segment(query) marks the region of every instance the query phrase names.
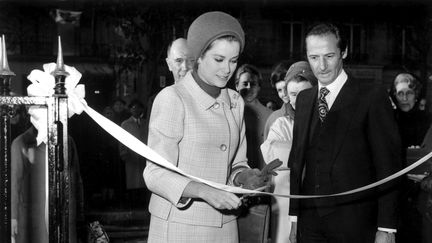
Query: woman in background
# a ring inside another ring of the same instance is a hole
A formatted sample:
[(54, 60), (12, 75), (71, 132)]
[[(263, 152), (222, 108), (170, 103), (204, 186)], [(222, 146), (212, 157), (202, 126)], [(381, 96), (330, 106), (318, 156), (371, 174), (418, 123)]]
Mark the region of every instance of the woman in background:
[[(424, 141), (427, 130), (430, 126), (430, 119), (428, 113), (419, 109), (418, 108), (422, 86), (419, 80), (409, 73), (401, 73), (397, 75), (391, 88), (391, 96), (396, 106), (395, 113), (395, 117), (398, 124), (401, 137), (403, 155), (403, 159), (407, 164), (407, 153), (417, 153)], [(431, 234), (432, 221), (426, 217), (425, 205), (427, 202), (427, 193), (420, 188), (418, 181), (421, 181), (414, 176), (410, 175), (403, 182), (403, 186), (401, 198), (401, 226), (397, 233), (400, 235), (401, 242), (431, 242), (426, 240)], [(430, 228), (427, 230), (423, 229)]]
[(401, 137), (402, 144), (404, 148), (413, 147), (419, 147), (422, 143), (431, 121), (428, 113), (419, 109), (418, 108), (422, 86), (419, 80), (409, 73), (401, 73), (396, 76), (391, 89), (391, 97), (396, 105), (395, 114)]
[[(317, 84), (317, 80), (310, 68), (309, 63), (304, 61), (300, 61), (291, 65), (286, 73), (285, 79), (286, 87), (286, 93), (288, 94), (290, 106), (293, 108), (293, 112), (280, 117), (275, 120), (271, 126), (266, 140), (260, 147), (266, 164), (275, 159), (280, 159), (283, 163), (278, 174), (274, 179), (274, 193), (283, 194), (290, 194), (290, 187), (289, 183), (290, 179), (290, 172), (287, 164), (292, 144), (296, 97), (302, 90), (310, 88)], [(272, 242), (279, 243), (290, 243), (289, 238), (291, 226), (291, 222), (288, 214), (289, 210), (289, 198), (274, 197), (272, 208)]]

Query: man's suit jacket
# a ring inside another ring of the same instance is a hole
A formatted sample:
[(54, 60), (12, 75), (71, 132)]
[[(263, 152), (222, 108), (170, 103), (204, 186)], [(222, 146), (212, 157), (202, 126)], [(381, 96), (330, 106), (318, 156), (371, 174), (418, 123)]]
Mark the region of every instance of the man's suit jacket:
[[(45, 185), (45, 173), (46, 151), (47, 147), (44, 142), (37, 146), (36, 141), (37, 131), (33, 126), (13, 140), (11, 147), (11, 157), (12, 161), (11, 166), (11, 208), (11, 218), (18, 220), (18, 233), (15, 239), (17, 243), (26, 243), (30, 242), (39, 243), (43, 243), (48, 242), (47, 226), (45, 223), (46, 196)], [(77, 220), (83, 220), (83, 209), (84, 205), (83, 196), (83, 186), (80, 173), (78, 156), (76, 146), (72, 138), (69, 136), (69, 159), (70, 173), (69, 177), (70, 181), (69, 210), (69, 242), (73, 243), (78, 242), (77, 227)]]
[[(121, 157), (125, 164), (126, 184), (126, 188), (129, 189), (145, 188), (145, 184), (143, 179), (142, 174), (146, 165), (146, 159), (128, 148), (119, 142), (119, 153)], [(144, 143), (147, 143), (148, 129), (147, 121), (141, 118), (141, 123), (139, 126), (132, 116), (127, 119), (121, 123), (121, 127), (128, 132)]]
[[(320, 128), (319, 158), (327, 167), (318, 172), (325, 177), (327, 188), (316, 189), (314, 194), (328, 194), (346, 191), (372, 183), (397, 171), (401, 165), (401, 146), (397, 127), (387, 93), (378, 87), (353, 80), (349, 77), (337, 97)], [(388, 183), (375, 190), (349, 196), (314, 200), (315, 205), (327, 205), (322, 214), (332, 212), (342, 205), (350, 207), (354, 210), (363, 210), (370, 213), (376, 211), (377, 227), (396, 228), (396, 216), (397, 194), (393, 183)], [(304, 173), (306, 153), (312, 135), (310, 130), (313, 111), (317, 112), (314, 107), (317, 101), (318, 87), (316, 86), (300, 93), (297, 99), (292, 150), (289, 160), (289, 165), (291, 169), (291, 194), (302, 194), (303, 173)], [(292, 200), (290, 207), (290, 215), (299, 215), (299, 210), (304, 201), (300, 200)]]

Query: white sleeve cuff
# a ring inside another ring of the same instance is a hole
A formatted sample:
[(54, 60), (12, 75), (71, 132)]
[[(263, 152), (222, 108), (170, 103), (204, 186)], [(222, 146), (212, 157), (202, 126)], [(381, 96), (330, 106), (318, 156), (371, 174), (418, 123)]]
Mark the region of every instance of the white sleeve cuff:
[(381, 231), (389, 233), (395, 233), (398, 231), (395, 229), (386, 228), (378, 227), (378, 231)]
[(291, 222), (297, 222), (298, 221), (298, 217), (296, 216), (289, 216)]

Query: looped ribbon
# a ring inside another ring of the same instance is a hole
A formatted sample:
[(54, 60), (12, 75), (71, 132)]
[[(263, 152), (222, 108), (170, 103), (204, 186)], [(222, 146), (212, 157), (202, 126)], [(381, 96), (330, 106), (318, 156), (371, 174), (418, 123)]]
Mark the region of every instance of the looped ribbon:
[[(82, 76), (80, 72), (73, 67), (65, 65), (65, 69), (70, 75), (66, 77), (65, 82), (66, 93), (68, 97), (68, 116), (69, 118), (76, 114), (81, 114), (84, 110), (84, 106), (86, 103), (84, 99), (85, 95), (85, 88), (83, 84), (78, 84)], [(46, 97), (54, 95), (55, 80), (51, 73), (56, 69), (56, 63), (43, 64), (43, 71), (39, 70), (33, 70), (27, 77), (32, 83), (27, 88), (28, 96), (42, 96)], [(43, 107), (31, 106), (28, 111), (31, 116), (31, 123), (35, 126), (38, 131), (37, 139), (37, 145), (47, 141), (47, 109)]]
[[(409, 166), (389, 176), (371, 184), (345, 192), (327, 195), (299, 195), (279, 194), (260, 191), (264, 188), (253, 190), (230, 186), (202, 179), (188, 174), (182, 171), (132, 135), (110, 120), (88, 106), (84, 99), (85, 93), (83, 85), (77, 85), (82, 75), (73, 67), (65, 66), (65, 70), (71, 74), (65, 79), (66, 93), (68, 96), (68, 101), (69, 117), (75, 114), (80, 114), (84, 111), (99, 125), (107, 132), (130, 149), (151, 161), (167, 169), (174, 171), (195, 181), (203, 183), (221, 190), (239, 194), (262, 194), (280, 197), (295, 198), (310, 198), (331, 197), (352, 194), (373, 188), (399, 177), (422, 164), (432, 157), (432, 152), (417, 161)], [(49, 96), (54, 94), (54, 79), (50, 73), (55, 69), (55, 63), (44, 64), (44, 72), (37, 70), (32, 71), (28, 78), (32, 83), (28, 88), (29, 95), (38, 96)], [(43, 113), (37, 107), (28, 112), (32, 117), (32, 122), (38, 130), (38, 134), (45, 131), (44, 137), (46, 142), (47, 112)]]

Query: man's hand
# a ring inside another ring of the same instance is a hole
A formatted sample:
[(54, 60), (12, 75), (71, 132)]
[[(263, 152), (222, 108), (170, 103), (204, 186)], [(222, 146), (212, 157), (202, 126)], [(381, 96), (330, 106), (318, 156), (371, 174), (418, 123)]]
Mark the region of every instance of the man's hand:
[(420, 184), (422, 189), (430, 193), (431, 191), (432, 193), (432, 175), (427, 175), (426, 177), (421, 180), (421, 184)]
[(14, 236), (18, 234), (18, 224), (17, 219), (12, 219), (11, 222), (11, 235)]
[(382, 231), (377, 231), (375, 239), (375, 243), (395, 243), (395, 235), (394, 233), (390, 233)]
[(291, 227), (290, 236), (289, 234), (289, 239), (291, 243), (297, 243), (297, 222), (292, 222)]

